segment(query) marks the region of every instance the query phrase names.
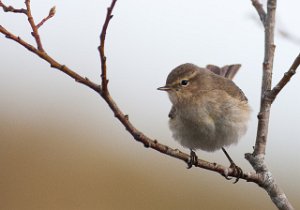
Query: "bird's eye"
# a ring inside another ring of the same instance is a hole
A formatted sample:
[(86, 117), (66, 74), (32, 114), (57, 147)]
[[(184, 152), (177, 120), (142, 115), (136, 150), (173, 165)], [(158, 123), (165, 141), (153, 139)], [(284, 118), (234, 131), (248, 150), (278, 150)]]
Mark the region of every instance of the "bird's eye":
[(181, 80), (181, 85), (183, 86), (187, 86), (189, 82), (188, 80)]

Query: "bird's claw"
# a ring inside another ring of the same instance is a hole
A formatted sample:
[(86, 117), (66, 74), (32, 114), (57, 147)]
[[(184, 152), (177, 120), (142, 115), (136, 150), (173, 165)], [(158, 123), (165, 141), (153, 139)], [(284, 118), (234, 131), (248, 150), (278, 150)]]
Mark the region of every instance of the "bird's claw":
[[(233, 169), (233, 173), (232, 173), (236, 178), (236, 179), (233, 183), (233, 184), (237, 183), (242, 176), (243, 176), (243, 172), (241, 168), (234, 163), (231, 163), (230, 167), (229, 168)], [(226, 173), (222, 174), (226, 180), (232, 180), (233, 177), (229, 177), (228, 174), (229, 173)]]
[(232, 180), (232, 178), (230, 177), (227, 176), (229, 175), (223, 175), (226, 180)]
[[(233, 174), (236, 178), (236, 179), (233, 183), (233, 184), (237, 183), (242, 176), (243, 176), (243, 172), (241, 168), (234, 163), (234, 162), (229, 155), (225, 149), (225, 148), (222, 147), (222, 150), (226, 156), (230, 163), (230, 167), (229, 168), (233, 169)], [(228, 180), (230, 180), (233, 178), (228, 178), (228, 174), (224, 174), (223, 176)]]
[(231, 169), (233, 169), (233, 174), (236, 174), (236, 179), (233, 183), (233, 184), (237, 183), (242, 176), (243, 176), (243, 172), (242, 169), (233, 162), (232, 162), (230, 166)]
[(187, 163), (187, 169), (193, 168), (192, 167), (192, 166), (198, 163), (198, 158), (196, 154), (192, 149), (190, 153), (190, 158), (188, 162)]

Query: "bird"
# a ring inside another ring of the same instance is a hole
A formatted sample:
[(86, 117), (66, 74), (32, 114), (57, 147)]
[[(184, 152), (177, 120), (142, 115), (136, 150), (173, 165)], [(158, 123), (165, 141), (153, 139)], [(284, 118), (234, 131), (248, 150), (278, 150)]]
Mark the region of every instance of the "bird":
[(243, 92), (232, 80), (240, 68), (240, 64), (227, 65), (220, 68), (215, 65), (207, 65), (205, 69), (191, 63), (185, 63), (174, 68), (167, 77), (166, 84), (158, 89), (167, 92), (172, 105), (169, 115), (169, 125), (173, 138), (177, 141), (184, 147), (189, 149), (191, 155), (188, 164), (189, 169), (197, 162), (198, 158), (195, 152), (198, 149), (209, 152), (213, 152), (221, 149), (223, 151), (230, 162), (230, 167), (235, 169), (242, 174), (242, 170), (235, 164), (224, 148), (237, 143), (246, 132), (251, 110), (247, 98)]

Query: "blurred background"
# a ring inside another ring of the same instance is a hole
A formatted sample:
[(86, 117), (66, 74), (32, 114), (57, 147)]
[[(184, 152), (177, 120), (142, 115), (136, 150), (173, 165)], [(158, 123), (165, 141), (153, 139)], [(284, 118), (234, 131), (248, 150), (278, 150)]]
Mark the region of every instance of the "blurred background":
[[(77, 83), (22, 47), (0, 35), (0, 205), (0, 209), (47, 209), (88, 209), (208, 209), (275, 209), (265, 191), (253, 184), (241, 180), (234, 185), (219, 175), (199, 168), (187, 170), (185, 163), (145, 148), (139, 143), (135, 142), (115, 118), (105, 102), (93, 91)], [(234, 80), (247, 96), (253, 111), (247, 134), (238, 145), (230, 147), (228, 151), (237, 164), (245, 171), (252, 171), (251, 166), (243, 157), (245, 152), (251, 152), (255, 141), (257, 121), (256, 117), (259, 107), (261, 75), (264, 48), (264, 34), (257, 15), (250, 1), (196, 1), (170, 0), (160, 1), (128, 0), (117, 2), (107, 36), (106, 48), (110, 91), (115, 100), (134, 125), (148, 136), (173, 147), (188, 152), (172, 139), (167, 123), (170, 103), (165, 93), (160, 92), (155, 89), (163, 85), (170, 70), (182, 63), (191, 62), (200, 66), (211, 64), (222, 66), (227, 64), (242, 63), (242, 68)], [(100, 29), (104, 20), (110, 0), (72, 1), (45, 0), (32, 2), (32, 12), (37, 22), (47, 15), (51, 7), (56, 5), (57, 14), (40, 29), (41, 38), (47, 53), (61, 63), (96, 82), (100, 81), (100, 64), (98, 50)], [(278, 97), (272, 108), (266, 161), (276, 180), (283, 189), (296, 209), (300, 207), (299, 156), (300, 142), (299, 78), (297, 74)], [(290, 33), (290, 38), (283, 37), (281, 33), (276, 33), (276, 51), (273, 77), (274, 85), (280, 79), (298, 54), (300, 45), (299, 10), (300, 3), (296, 0), (278, 1), (277, 29)], [(0, 24), (34, 45), (26, 17), (21, 14), (5, 13), (0, 11)], [(198, 156), (209, 161), (229, 165), (222, 151), (209, 153), (198, 151)], [(19, 9), (24, 6), (23, 0), (2, 1)]]

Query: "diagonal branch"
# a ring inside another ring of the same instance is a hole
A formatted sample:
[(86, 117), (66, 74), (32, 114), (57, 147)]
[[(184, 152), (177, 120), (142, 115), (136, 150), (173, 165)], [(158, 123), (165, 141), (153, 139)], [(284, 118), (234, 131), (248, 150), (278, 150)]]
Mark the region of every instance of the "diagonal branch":
[(0, 1), (0, 7), (2, 7), (4, 12), (8, 12), (19, 13), (27, 14), (27, 10), (22, 8), (20, 9), (15, 9), (14, 7), (5, 5), (4, 2), (3, 4), (1, 0)]
[(258, 156), (254, 156), (251, 154), (246, 154), (245, 157), (250, 163), (257, 173), (258, 176), (259, 174), (261, 178), (261, 182), (258, 185), (266, 190), (266, 191), (275, 205), (276, 205), (278, 209), (283, 210), (292, 210), (294, 209), (290, 203), (289, 202), (283, 190), (279, 187), (274, 178), (272, 174), (267, 168), (265, 161)]
[(267, 15), (264, 9), (262, 4), (261, 4), (259, 0), (251, 0), (252, 2), (252, 4), (255, 8), (259, 16), (261, 21), (263, 24), (263, 25), (265, 24), (266, 16)]
[[(154, 140), (148, 137), (136, 128), (134, 126), (129, 120), (129, 116), (124, 114), (117, 105), (109, 94), (101, 92), (101, 95), (107, 103), (117, 119), (121, 122), (126, 129), (133, 137), (137, 141), (143, 143), (146, 148), (151, 148), (162, 153), (167, 155), (181, 160), (186, 163), (190, 163), (190, 155), (184, 153), (177, 149), (173, 149), (168, 146), (158, 143), (158, 141), (154, 139)], [(193, 166), (216, 172), (225, 177), (232, 176), (230, 177), (240, 178), (245, 180), (249, 182), (253, 182), (258, 184), (262, 182), (262, 177), (258, 174), (254, 172), (250, 172), (246, 173), (245, 172), (240, 176), (237, 171), (232, 168), (225, 167), (221, 165), (214, 163), (209, 162), (201, 159), (198, 159), (196, 164)]]
[[(142, 143), (147, 148), (151, 148), (162, 153), (175, 158), (183, 161), (187, 164), (190, 160), (190, 155), (184, 153), (177, 149), (174, 149), (168, 146), (161, 144), (156, 140), (148, 137), (141, 132), (136, 128), (134, 126), (130, 121), (128, 115), (126, 115), (122, 112), (114, 101), (109, 94), (102, 94), (103, 99), (105, 100), (113, 112), (115, 116), (123, 125), (126, 129), (133, 137), (137, 141)], [(219, 164), (213, 163), (200, 159), (199, 158), (194, 166), (216, 172), (225, 177), (229, 176), (238, 178), (239, 174), (232, 168), (225, 167)], [(244, 172), (240, 178), (245, 180), (249, 182), (253, 182), (258, 184), (262, 182), (262, 177), (258, 174), (254, 172), (250, 172), (246, 173)]]
[(55, 15), (56, 11), (56, 7), (55, 6), (51, 8), (47, 17), (43, 18), (40, 22), (41, 23), (38, 23), (36, 27), (39, 28), (47, 21)]
[(289, 69), (284, 75), (283, 77), (273, 89), (269, 92), (268, 97), (271, 101), (271, 103), (272, 103), (280, 92), (290, 80), (293, 75), (295, 74), (297, 69), (300, 64), (300, 54), (298, 54), (298, 55)]

